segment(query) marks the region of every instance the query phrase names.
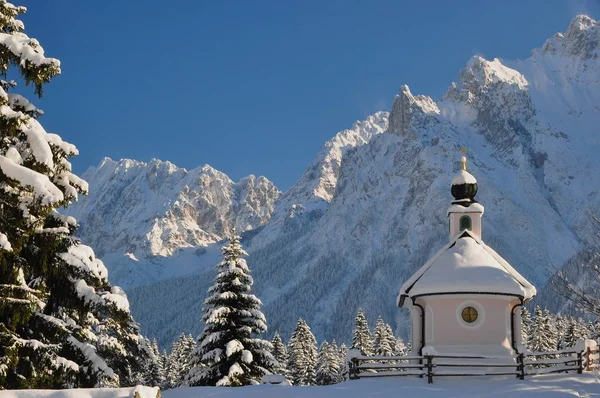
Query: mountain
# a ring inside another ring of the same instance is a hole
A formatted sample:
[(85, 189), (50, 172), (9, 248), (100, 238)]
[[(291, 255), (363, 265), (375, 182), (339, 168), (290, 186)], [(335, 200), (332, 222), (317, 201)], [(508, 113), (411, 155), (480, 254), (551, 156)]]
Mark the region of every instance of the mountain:
[(200, 265), (214, 265), (219, 253), (213, 246), (224, 238), (226, 232), (233, 228), (240, 232), (255, 230), (268, 222), (280, 192), (267, 178), (250, 175), (235, 183), (225, 174), (207, 165), (189, 171), (167, 162), (154, 159), (147, 163), (126, 159), (114, 161), (106, 157), (98, 167), (91, 167), (82, 176), (91, 183), (89, 196), (67, 209), (66, 214), (78, 217), (80, 224), (78, 234), (97, 250), (98, 255), (109, 261), (115, 274), (112, 278), (121, 282), (124, 287), (139, 286), (158, 279), (163, 279), (196, 271)]
[[(357, 307), (362, 306), (372, 322), (380, 314), (389, 321), (395, 319), (398, 332), (406, 332), (405, 315), (394, 306), (398, 286), (448, 239), (446, 213), (450, 200), (450, 182), (459, 167), (459, 149), (468, 148), (469, 170), (479, 180), (478, 200), (486, 209), (483, 221), (483, 239), (540, 288), (552, 272), (578, 253), (591, 236), (589, 212), (600, 212), (600, 135), (600, 23), (584, 15), (575, 17), (564, 34), (558, 33), (524, 60), (487, 60), (478, 56), (472, 57), (441, 99), (412, 94), (408, 86), (402, 86), (393, 101), (390, 112), (379, 112), (330, 139), (295, 185), (272, 201), (268, 219), (249, 226), (244, 242), (250, 254), (249, 261), (271, 330), (289, 335), (299, 317), (307, 320), (319, 338), (333, 338), (347, 342)], [(186, 269), (190, 275), (139, 286), (128, 291), (133, 311), (146, 333), (165, 343), (182, 331), (198, 333), (199, 308), (212, 275), (207, 259), (218, 254), (215, 244), (207, 246), (207, 254), (190, 260), (192, 247), (210, 242), (203, 234), (190, 234), (179, 213), (173, 213), (168, 225), (177, 225), (178, 238), (167, 245), (159, 241), (152, 251), (139, 242), (135, 246), (164, 259), (158, 266), (123, 268), (116, 278), (137, 275), (145, 281), (164, 279), (171, 273), (142, 277), (158, 268)], [(85, 215), (115, 221), (111, 230), (121, 231), (123, 214), (113, 206), (96, 207), (93, 194), (75, 207), (82, 225), (80, 235), (106, 253), (104, 260), (110, 266), (112, 249), (133, 251), (114, 240), (114, 235), (90, 239), (103, 225), (86, 226)], [(157, 202), (142, 198), (143, 189), (127, 214), (149, 214), (145, 207)], [(192, 227), (211, 232), (212, 223), (197, 219)], [(181, 247), (190, 257), (178, 256), (173, 250)], [(91, 173), (87, 177), (93, 190), (98, 185)], [(115, 181), (114, 192), (128, 187)], [(181, 264), (187, 261), (198, 263), (193, 269)], [(139, 230), (146, 236), (149, 223)], [(118, 204), (107, 195), (105, 202)]]

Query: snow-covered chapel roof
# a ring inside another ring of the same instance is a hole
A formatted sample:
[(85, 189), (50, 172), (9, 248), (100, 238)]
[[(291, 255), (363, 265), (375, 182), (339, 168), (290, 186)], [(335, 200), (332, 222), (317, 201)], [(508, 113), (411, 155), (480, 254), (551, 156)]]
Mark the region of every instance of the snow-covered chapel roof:
[(465, 230), (461, 232), (424, 265), (408, 280), (402, 285), (398, 298), (398, 305), (403, 305), (405, 298), (423, 295), (461, 293), (502, 294), (519, 296), (528, 299), (536, 295), (536, 288), (514, 269), (511, 265), (492, 249), (486, 245), (469, 231)]

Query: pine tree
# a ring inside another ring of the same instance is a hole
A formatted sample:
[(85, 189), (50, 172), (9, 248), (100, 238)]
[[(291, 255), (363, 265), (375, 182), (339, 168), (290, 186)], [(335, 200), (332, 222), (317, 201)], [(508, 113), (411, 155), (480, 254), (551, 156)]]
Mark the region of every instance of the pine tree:
[(361, 308), (359, 308), (357, 314), (355, 321), (355, 328), (353, 332), (352, 349), (359, 349), (363, 355), (373, 355), (373, 351), (372, 348), (373, 346), (371, 333), (368, 324), (367, 320)]
[(274, 368), (273, 372), (280, 375), (287, 376), (287, 362), (288, 360), (287, 349), (280, 336), (278, 332), (275, 332), (272, 341), (272, 345), (273, 349), (272, 354), (277, 362), (277, 366)]
[(546, 308), (545, 308), (543, 312), (544, 320), (544, 333), (546, 337), (548, 347), (550, 347), (549, 351), (558, 349), (558, 337), (559, 337), (556, 320), (555, 316)]
[(325, 340), (320, 346), (317, 360), (316, 373), (316, 385), (329, 385), (338, 383), (341, 381), (339, 375), (340, 374), (337, 350)]
[[(78, 194), (87, 192), (87, 184), (72, 173), (68, 159), (77, 154), (77, 149), (54, 134), (48, 134), (37, 120), (43, 113), (22, 96), (10, 92), (17, 84), (13, 82), (0, 81), (0, 185), (0, 310), (0, 385), (5, 388), (39, 388), (117, 386), (134, 382), (140, 372), (136, 356), (143, 360), (142, 339), (129, 313), (128, 303), (123, 291), (108, 284), (106, 268), (94, 255), (92, 250), (73, 237), (76, 227), (75, 219), (57, 214), (55, 210), (76, 200)], [(27, 10), (0, 0), (0, 73), (5, 76), (13, 66), (19, 70), (27, 85), (33, 85), (38, 96), (42, 94), (43, 86), (60, 73), (60, 62), (53, 58), (46, 58), (40, 44), (23, 33), (23, 23), (15, 18)]]
[(563, 348), (567, 348), (574, 347), (579, 340), (588, 338), (589, 331), (586, 325), (582, 319), (578, 319), (570, 317), (567, 322), (567, 328), (564, 337), (564, 343)]
[(556, 330), (557, 342), (556, 350), (559, 350), (565, 348), (565, 339), (567, 331), (570, 321), (570, 317), (564, 317), (559, 313), (554, 319), (554, 326)]
[(155, 339), (150, 345), (151, 351), (150, 359), (148, 368), (146, 370), (146, 375), (144, 380), (144, 384), (148, 386), (162, 386), (165, 380), (165, 373), (164, 364), (159, 351), (158, 344)]
[(339, 377), (341, 381), (345, 380), (347, 377), (347, 357), (348, 349), (346, 345), (342, 343), (339, 348), (338, 352), (339, 370)]
[(552, 318), (550, 313), (542, 310), (539, 306), (536, 306), (534, 310), (534, 318), (532, 324), (528, 345), (530, 350), (536, 352), (555, 351), (557, 344), (557, 336), (556, 331), (552, 326)]
[(396, 342), (390, 325), (386, 324), (380, 315), (377, 320), (376, 326), (373, 335), (373, 349), (374, 355), (381, 356), (393, 356)]
[(397, 337), (396, 339), (395, 337), (394, 350), (394, 354), (392, 355), (398, 356), (402, 356), (406, 355), (409, 350), (409, 349), (401, 337)]
[(168, 389), (176, 388), (182, 386), (185, 378), (190, 369), (191, 355), (196, 346), (195, 338), (182, 332), (179, 337), (173, 342), (170, 355), (169, 354), (165, 369), (166, 377), (164, 387)]
[(218, 273), (215, 279), (215, 283), (208, 291), (209, 296), (205, 301), (203, 321), (205, 326), (198, 339), (198, 346), (193, 355), (192, 368), (187, 377), (187, 384), (193, 386), (241, 386), (259, 382), (263, 375), (271, 373), (276, 361), (271, 354), (272, 347), (270, 342), (255, 337), (267, 330), (266, 320), (260, 309), (262, 304), (258, 298), (250, 293), (253, 280), (244, 258), (247, 254), (240, 245), (240, 237), (233, 232), (228, 241), (222, 248), (223, 260), (216, 266)]
[(316, 371), (317, 351), (316, 340), (307, 323), (300, 318), (290, 340), (288, 351), (288, 374), (294, 385), (316, 385)]

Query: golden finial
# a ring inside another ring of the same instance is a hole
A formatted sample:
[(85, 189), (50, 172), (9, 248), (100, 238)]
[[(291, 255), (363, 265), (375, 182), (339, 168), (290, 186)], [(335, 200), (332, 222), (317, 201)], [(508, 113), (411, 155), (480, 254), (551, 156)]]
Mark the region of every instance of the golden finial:
[[(463, 155), (461, 158), (462, 168), (463, 171), (465, 171), (467, 170), (466, 165), (467, 161), (466, 156)], [(459, 151), (464, 154), (468, 153), (467, 152), (467, 149), (464, 147)]]

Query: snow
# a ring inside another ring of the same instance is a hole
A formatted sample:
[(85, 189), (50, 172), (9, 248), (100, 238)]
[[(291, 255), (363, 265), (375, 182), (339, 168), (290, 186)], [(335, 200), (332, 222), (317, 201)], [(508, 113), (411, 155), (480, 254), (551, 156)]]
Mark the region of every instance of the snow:
[(17, 32), (13, 32), (12, 34), (0, 33), (0, 44), (7, 47), (11, 52), (20, 57), (22, 63), (29, 62), (37, 66), (44, 65), (50, 65), (57, 68), (60, 73), (60, 60), (53, 58), (48, 58), (44, 56), (44, 52), (42, 48), (35, 40), (30, 38), (23, 33)]
[(289, 386), (291, 385), (287, 379), (283, 375), (275, 374), (269, 374), (271, 375), (266, 375), (262, 377), (261, 382), (261, 384), (272, 384), (276, 385)]
[(473, 175), (472, 175), (468, 172), (464, 170), (461, 170), (458, 174), (453, 177), (452, 181), (452, 185), (472, 184), (476, 184), (478, 182), (477, 181)]
[[(532, 298), (536, 292), (535, 288), (494, 251), (476, 238), (467, 231), (462, 231), (456, 238), (443, 248), (402, 286), (400, 294), (412, 296), (435, 293), (448, 293), (459, 292), (502, 293)], [(461, 237), (465, 232), (470, 236)]]
[(136, 386), (138, 387), (120, 388), (77, 389), (59, 390), (10, 390), (0, 391), (0, 398), (158, 398), (160, 395), (158, 387), (154, 387)]
[(82, 244), (79, 244), (69, 247), (67, 253), (61, 253), (60, 257), (71, 266), (79, 268), (86, 272), (89, 272), (97, 278), (102, 280), (106, 279), (108, 275), (108, 271), (101, 260), (96, 258), (93, 249), (90, 247)]
[(459, 204), (454, 204), (449, 207), (447, 211), (447, 214), (454, 213), (479, 213), (483, 214), (484, 212), (484, 206), (478, 203), (470, 203), (467, 207), (463, 206)]
[(34, 196), (41, 198), (42, 204), (47, 205), (59, 202), (63, 200), (63, 193), (44, 175), (22, 166), (16, 163), (12, 160), (4, 156), (0, 155), (0, 168), (5, 175), (10, 178), (17, 181), (24, 186), (31, 187), (33, 190)]
[(8, 242), (8, 237), (3, 233), (0, 232), (0, 249), (8, 251), (12, 251), (12, 247), (9, 241)]
[(474, 72), (473, 74), (481, 85), (487, 85), (497, 83), (508, 83), (512, 85), (516, 85), (519, 89), (524, 89), (528, 86), (528, 82), (522, 74), (517, 71), (506, 66), (497, 58), (492, 61), (488, 61), (479, 56), (473, 56), (467, 64), (466, 68)]
[(244, 349), (244, 346), (237, 340), (230, 340), (226, 345), (226, 356), (229, 357), (234, 354)]
[(363, 398), (367, 397), (390, 398), (404, 397), (437, 398), (457, 397), (516, 398), (528, 398), (535, 397), (546, 398), (596, 396), (600, 394), (600, 384), (597, 374), (572, 375), (547, 375), (531, 377), (521, 381), (511, 377), (480, 378), (472, 377), (438, 377), (433, 384), (427, 384), (426, 378), (410, 377), (388, 377), (354, 380), (330, 386), (290, 387), (267, 384), (255, 386), (228, 388), (222, 387), (194, 387), (173, 389), (163, 392), (163, 398), (325, 398)]
[(128, 253), (130, 252), (126, 253), (125, 252), (124, 256), (129, 258), (134, 261), (138, 262), (139, 261), (135, 255), (134, 253)]
[(246, 363), (247, 364), (251, 364), (253, 361), (253, 356), (251, 352), (247, 350), (243, 350), (242, 353), (241, 358), (242, 362)]
[(97, 355), (95, 347), (89, 343), (81, 342), (74, 337), (69, 335), (68, 340), (69, 344), (73, 345), (73, 346), (78, 348), (81, 352), (91, 364), (92, 368), (96, 371), (102, 373), (111, 378), (115, 378), (116, 376), (114, 372), (106, 363), (103, 358)]

